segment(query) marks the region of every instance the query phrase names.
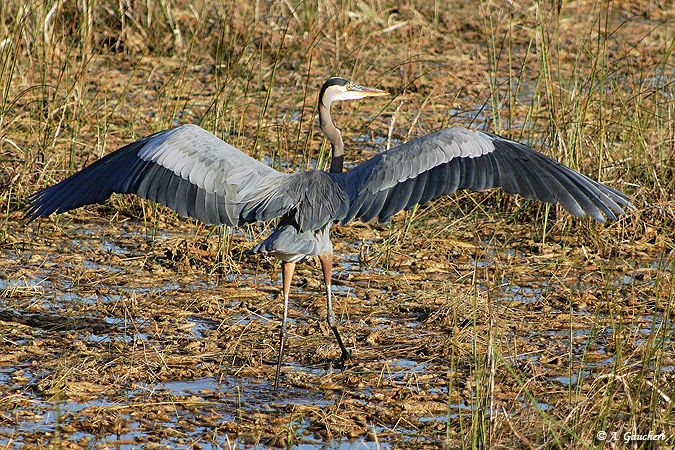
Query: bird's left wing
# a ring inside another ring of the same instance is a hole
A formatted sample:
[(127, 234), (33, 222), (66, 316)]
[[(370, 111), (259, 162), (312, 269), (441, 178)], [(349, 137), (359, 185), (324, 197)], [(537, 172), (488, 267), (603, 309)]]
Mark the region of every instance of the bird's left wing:
[(439, 131), (413, 140), (375, 156), (346, 173), (331, 176), (349, 195), (349, 212), (340, 222), (345, 223), (356, 218), (367, 222), (376, 217), (381, 223), (397, 212), (462, 189), (477, 191), (498, 187), (509, 193), (562, 206), (575, 216), (589, 215), (602, 223), (606, 217), (612, 220), (625, 213), (622, 207), (632, 208), (628, 196), (596, 181), (522, 144), (494, 135), (457, 126)]
[(194, 218), (206, 224), (225, 224), (236, 227), (248, 222), (266, 221), (291, 212), (302, 230), (317, 228), (333, 220), (338, 213), (335, 209), (343, 208), (346, 201), (334, 202), (318, 207), (314, 204), (314, 197), (320, 196), (332, 198), (331, 189), (338, 189), (324, 173), (316, 171), (291, 174), (281, 173), (244, 153), (196, 125), (185, 125), (143, 138), (104, 157), (59, 183), (33, 194), (26, 215), (30, 220), (70, 210), (88, 204), (105, 201), (113, 193), (132, 193), (168, 206), (182, 215)]

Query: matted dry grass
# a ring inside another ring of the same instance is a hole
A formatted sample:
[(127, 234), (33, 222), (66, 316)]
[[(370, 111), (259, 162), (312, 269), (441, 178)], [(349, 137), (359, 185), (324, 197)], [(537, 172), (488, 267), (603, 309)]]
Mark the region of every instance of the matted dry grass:
[[(303, 445), (367, 448), (600, 448), (597, 431), (616, 432), (619, 439), (604, 446), (667, 447), (674, 443), (673, 238), (675, 195), (672, 11), (661, 2), (571, 3), (557, 11), (546, 6), (519, 2), (452, 5), (378, 2), (246, 3), (105, 1), (40, 3), (4, 2), (0, 7), (0, 206), (3, 210), (0, 245), (0, 444), (8, 448), (230, 448)], [(338, 107), (337, 119), (355, 163), (388, 146), (454, 123), (490, 129), (540, 147), (547, 153), (632, 195), (639, 209), (607, 227), (498, 192), (460, 194), (397, 216), (390, 225), (359, 224), (334, 230), (337, 260), (335, 287), (342, 334), (356, 357), (342, 370), (332, 366), (340, 352), (324, 322), (325, 306), (318, 268), (310, 263), (299, 268), (292, 296), (291, 334), (281, 390), (271, 391), (282, 303), (278, 296), (278, 267), (272, 259), (245, 257), (245, 250), (269, 230), (260, 225), (233, 234), (183, 220), (167, 209), (125, 197), (28, 225), (20, 220), (28, 195), (137, 137), (181, 123), (198, 122), (241, 149), (288, 171), (326, 163), (326, 147), (315, 125), (315, 95), (325, 77), (337, 74), (391, 91), (390, 99)], [(639, 433), (664, 433), (667, 441), (623, 443), (624, 432)]]

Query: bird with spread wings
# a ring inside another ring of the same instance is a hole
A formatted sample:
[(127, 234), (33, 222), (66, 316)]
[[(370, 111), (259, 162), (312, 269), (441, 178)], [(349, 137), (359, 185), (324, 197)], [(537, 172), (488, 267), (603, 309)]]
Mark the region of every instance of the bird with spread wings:
[(346, 224), (355, 219), (385, 221), (398, 212), (460, 190), (479, 191), (498, 187), (510, 194), (561, 206), (575, 216), (589, 216), (599, 221), (614, 220), (633, 207), (627, 195), (592, 179), (524, 145), (497, 135), (456, 126), (425, 135), (378, 154), (347, 171), (343, 171), (344, 144), (330, 112), (332, 102), (388, 95), (384, 91), (358, 85), (339, 77), (326, 80), (319, 94), (318, 107), (321, 129), (331, 143), (332, 155), (329, 172), (314, 170), (292, 173), (282, 173), (251, 157), (196, 125), (185, 125), (150, 135), (113, 152), (58, 183), (31, 195), (27, 215), (30, 220), (68, 211), (89, 204), (103, 202), (114, 193), (131, 193), (167, 206), (183, 216), (191, 217), (205, 224), (236, 226), (279, 218), (278, 224), (267, 238), (253, 247), (250, 253), (269, 253), (281, 259), (284, 307), (275, 380), (277, 388), (284, 350), (291, 281), (296, 263), (314, 256), (319, 257), (325, 281), (327, 302), (327, 321), (341, 349), (341, 361), (351, 356), (341, 339), (332, 305), (331, 276), (333, 253), (329, 230), (334, 223)]

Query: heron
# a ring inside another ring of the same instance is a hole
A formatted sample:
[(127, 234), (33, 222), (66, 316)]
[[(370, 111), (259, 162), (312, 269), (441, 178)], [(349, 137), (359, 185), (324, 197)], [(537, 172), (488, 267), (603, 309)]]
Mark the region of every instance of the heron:
[(29, 198), (26, 216), (29, 221), (55, 213), (61, 213), (89, 204), (105, 202), (113, 193), (133, 194), (167, 206), (183, 216), (193, 218), (207, 225), (242, 226), (249, 223), (278, 220), (270, 235), (249, 250), (250, 254), (267, 253), (281, 260), (283, 311), (278, 345), (274, 389), (278, 388), (286, 341), (290, 290), (296, 264), (317, 256), (323, 273), (327, 311), (326, 320), (340, 348), (340, 363), (352, 357), (338, 330), (338, 321), (334, 312), (331, 282), (333, 251), (330, 233), (333, 224), (347, 225), (352, 220), (385, 222), (398, 212), (462, 190), (479, 191), (495, 188), (530, 199), (559, 205), (574, 216), (589, 216), (598, 221), (614, 220), (634, 207), (626, 194), (594, 180), (525, 145), (489, 132), (455, 126), (427, 134), (380, 153), (344, 172), (344, 141), (330, 114), (333, 102), (388, 96), (384, 90), (359, 85), (340, 77), (331, 77), (323, 84), (318, 97), (318, 113), (321, 130), (330, 143), (332, 152), (328, 171), (316, 169), (291, 173), (280, 172), (246, 154), (197, 125), (187, 124), (144, 137), (105, 156), (60, 182), (35, 193)]

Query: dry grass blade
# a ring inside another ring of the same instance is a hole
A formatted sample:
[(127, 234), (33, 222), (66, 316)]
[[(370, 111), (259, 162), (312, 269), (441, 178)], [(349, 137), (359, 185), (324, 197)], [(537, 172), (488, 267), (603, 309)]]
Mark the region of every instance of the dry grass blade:
[[(669, 448), (675, 445), (675, 275), (675, 72), (673, 66), (673, 11), (666, 2), (485, 3), (478, 7), (471, 2), (291, 1), (6, 1), (0, 7), (0, 388), (0, 448), (94, 448), (159, 446), (172, 448), (333, 447), (396, 448), (593, 448), (620, 444), (598, 441), (598, 431), (613, 433), (631, 448)], [(124, 196), (28, 225), (22, 220), (28, 196), (139, 137), (184, 123), (196, 123), (283, 172), (326, 165), (329, 148), (316, 126), (316, 91), (331, 74), (388, 90), (391, 101), (342, 105), (333, 112), (346, 144), (348, 163), (357, 163), (409, 139), (456, 123), (497, 132), (527, 144), (633, 197), (637, 210), (606, 227), (499, 191), (461, 192), (395, 216), (390, 225), (361, 224), (333, 229), (337, 260), (333, 287), (341, 334), (356, 357), (339, 371), (335, 363), (341, 353), (324, 321), (326, 310), (318, 265), (300, 265), (292, 292), (284, 388), (271, 391), (280, 315), (278, 266), (271, 260), (245, 256), (252, 243), (268, 235), (269, 225), (252, 225), (243, 230), (209, 228), (181, 218), (170, 209)], [(640, 436), (652, 432), (665, 438), (624, 442), (623, 435)]]

